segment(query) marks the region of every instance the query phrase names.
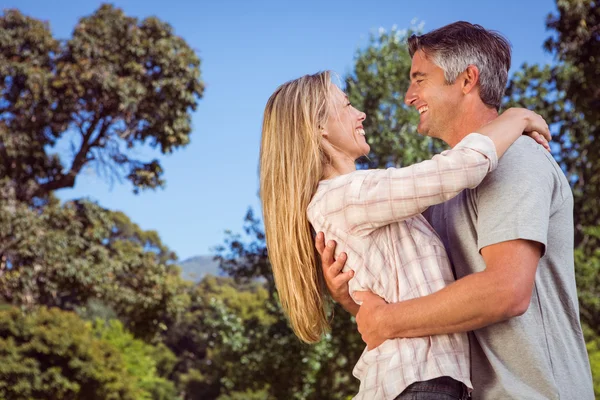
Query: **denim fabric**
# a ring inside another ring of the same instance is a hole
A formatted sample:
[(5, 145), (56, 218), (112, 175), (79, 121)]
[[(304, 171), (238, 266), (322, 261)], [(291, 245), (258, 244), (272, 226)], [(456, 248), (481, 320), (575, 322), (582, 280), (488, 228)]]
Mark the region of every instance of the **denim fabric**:
[(399, 395), (394, 400), (465, 400), (470, 398), (466, 387), (464, 384), (449, 377), (444, 376), (430, 380), (414, 383), (409, 386)]

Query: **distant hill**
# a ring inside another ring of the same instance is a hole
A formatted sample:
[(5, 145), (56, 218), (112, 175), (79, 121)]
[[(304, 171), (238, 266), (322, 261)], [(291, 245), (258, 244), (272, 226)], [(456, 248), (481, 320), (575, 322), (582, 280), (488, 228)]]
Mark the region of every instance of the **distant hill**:
[(223, 275), (219, 269), (219, 265), (218, 261), (213, 260), (214, 256), (210, 255), (203, 255), (199, 256), (195, 256), (180, 262), (178, 264), (182, 269), (181, 276), (185, 279), (195, 282), (199, 282), (205, 275), (210, 274), (215, 276), (219, 276)]

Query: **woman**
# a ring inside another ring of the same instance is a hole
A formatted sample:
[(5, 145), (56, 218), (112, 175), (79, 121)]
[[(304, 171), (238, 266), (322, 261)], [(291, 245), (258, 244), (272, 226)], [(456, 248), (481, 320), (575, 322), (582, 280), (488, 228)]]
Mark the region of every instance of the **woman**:
[[(438, 237), (420, 213), (429, 206), (448, 200), (464, 189), (477, 186), (513, 142), (525, 131), (540, 131), (548, 135), (548, 128), (542, 118), (527, 110), (513, 109), (464, 139), (455, 148), (424, 162), (400, 169), (356, 171), (355, 160), (369, 152), (362, 125), (366, 115), (353, 107), (340, 89), (332, 83), (328, 71), (294, 80), (279, 87), (267, 102), (263, 120), (260, 162), (260, 190), (269, 256), (282, 306), (297, 336), (307, 343), (317, 342), (329, 327), (326, 314), (326, 293), (314, 249), (313, 232), (320, 231), (338, 243), (336, 251), (348, 253), (346, 267), (355, 271), (350, 286), (351, 290), (371, 290), (391, 303), (436, 292), (453, 281), (450, 263)], [(361, 381), (356, 399), (394, 399), (413, 383), (447, 376), (471, 390), (467, 334), (453, 334), (434, 337), (390, 340), (370, 352), (366, 348), (352, 373)]]

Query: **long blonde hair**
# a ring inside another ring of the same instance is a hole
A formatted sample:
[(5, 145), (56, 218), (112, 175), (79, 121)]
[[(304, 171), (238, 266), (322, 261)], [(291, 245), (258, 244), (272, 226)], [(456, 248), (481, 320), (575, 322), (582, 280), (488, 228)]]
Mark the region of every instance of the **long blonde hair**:
[(310, 343), (319, 341), (323, 333), (329, 329), (326, 306), (326, 290), (314, 245), (310, 224), (307, 218), (307, 209), (322, 176), (327, 157), (322, 148), (320, 130), (324, 127), (329, 114), (331, 75), (329, 71), (308, 75), (281, 85), (268, 100), (264, 114), (260, 158), (260, 190), (268, 253), (281, 303), (295, 333), (301, 340)]

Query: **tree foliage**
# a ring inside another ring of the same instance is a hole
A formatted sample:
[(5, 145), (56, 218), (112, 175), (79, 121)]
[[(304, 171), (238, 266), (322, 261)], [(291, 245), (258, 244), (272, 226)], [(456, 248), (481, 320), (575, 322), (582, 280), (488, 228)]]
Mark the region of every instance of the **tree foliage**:
[[(158, 360), (171, 359), (175, 357), (165, 346), (152, 346), (136, 338), (124, 328), (123, 324), (118, 320), (105, 321), (101, 320), (96, 320), (93, 327), (93, 332), (96, 337), (110, 344), (120, 353), (130, 377), (132, 384), (140, 390), (136, 399), (159, 400), (176, 399), (177, 393), (174, 383), (165, 378), (171, 372), (167, 370), (159, 371)], [(171, 362), (171, 368), (175, 365)]]
[[(266, 283), (258, 302), (235, 301), (235, 291), (211, 288), (201, 285), (203, 293), (221, 293), (224, 304), (241, 322), (238, 332), (243, 340), (235, 347), (223, 352), (210, 354), (211, 359), (220, 359), (219, 365), (227, 366), (221, 374), (222, 396), (238, 396), (248, 390), (253, 393), (267, 391), (272, 399), (286, 398), (293, 399), (345, 399), (356, 393), (358, 381), (350, 375), (353, 367), (364, 348), (353, 318), (337, 305), (333, 308), (336, 317), (332, 319), (332, 329), (318, 345), (311, 346), (304, 344), (294, 335), (280, 306), (275, 289), (267, 253), (264, 233), (253, 213), (250, 209), (246, 217), (245, 238), (231, 234), (226, 241), (230, 247), (221, 247), (218, 257), (221, 261), (221, 267), (235, 279), (235, 287), (253, 287), (261, 282)], [(246, 313), (242, 304), (254, 304), (250, 309), (262, 311), (251, 318), (238, 318)], [(218, 331), (222, 333), (228, 330), (220, 327)]]
[[(76, 178), (86, 166), (92, 166), (109, 178), (127, 178), (136, 189), (161, 187), (163, 170), (159, 161), (138, 159), (133, 150), (148, 145), (165, 154), (188, 144), (191, 130), (189, 112), (195, 109), (204, 87), (200, 80), (199, 59), (183, 39), (175, 35), (171, 26), (153, 17), (140, 21), (109, 5), (103, 5), (92, 15), (81, 19), (68, 40), (53, 39), (48, 25), (24, 15), (17, 10), (6, 10), (0, 20), (0, 176), (8, 178), (11, 191), (19, 200), (28, 201), (36, 197), (44, 198), (54, 190), (73, 186)], [(71, 155), (52, 152), (53, 146), (66, 141), (71, 143)]]
[(25, 314), (15, 308), (0, 311), (0, 398), (11, 399), (65, 399), (106, 400), (137, 399), (139, 392), (135, 386), (117, 349), (106, 342), (94, 337), (89, 327), (73, 313), (64, 312), (57, 309), (41, 309)]
[(40, 305), (54, 306), (69, 310), (86, 308), (90, 300), (99, 300), (108, 306), (127, 323), (128, 328), (141, 337), (152, 337), (167, 327), (165, 323), (176, 317), (185, 307), (187, 301), (186, 284), (179, 275), (179, 268), (173, 264), (175, 255), (162, 244), (156, 232), (142, 230), (121, 212), (108, 211), (89, 201), (71, 201), (62, 205), (53, 199), (41, 209), (32, 209), (22, 202), (11, 209), (0, 205), (0, 294), (6, 302), (30, 308)]

